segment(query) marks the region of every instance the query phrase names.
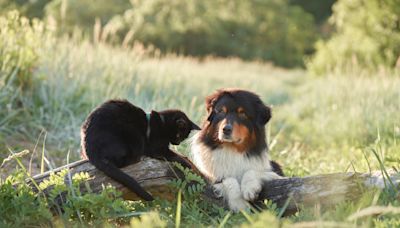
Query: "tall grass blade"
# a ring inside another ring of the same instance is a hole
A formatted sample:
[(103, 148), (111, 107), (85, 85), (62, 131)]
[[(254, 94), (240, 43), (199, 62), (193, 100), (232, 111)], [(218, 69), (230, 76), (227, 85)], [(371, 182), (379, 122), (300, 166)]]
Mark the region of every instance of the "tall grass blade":
[(175, 228), (179, 228), (180, 227), (181, 219), (181, 203), (182, 205), (181, 198), (182, 193), (181, 188), (178, 193), (177, 202), (176, 216), (175, 221)]

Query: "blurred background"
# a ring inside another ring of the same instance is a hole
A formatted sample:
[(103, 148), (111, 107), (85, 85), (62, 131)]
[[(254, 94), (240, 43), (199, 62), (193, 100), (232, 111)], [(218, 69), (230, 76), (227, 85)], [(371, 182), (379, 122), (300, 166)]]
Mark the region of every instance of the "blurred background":
[[(0, 0), (0, 161), (12, 154), (27, 149), (31, 152), (28, 161), (32, 168), (45, 165), (47, 169), (65, 163), (69, 152), (72, 161), (79, 159), (79, 130), (81, 124), (91, 109), (110, 98), (125, 98), (148, 111), (152, 109), (179, 108), (188, 113), (193, 120), (200, 123), (205, 113), (203, 102), (205, 96), (219, 88), (238, 87), (258, 93), (267, 104), (273, 106), (273, 117), (268, 129), (272, 157), (282, 162), (289, 176), (354, 169), (366, 171), (375, 156), (371, 151), (380, 149), (389, 165), (398, 164), (400, 158), (398, 154), (400, 131), (400, 82), (399, 78), (400, 58), (400, 5), (399, 0), (208, 0), (113, 0)], [(175, 149), (185, 154), (189, 153), (188, 141)], [(46, 156), (46, 164), (34, 165), (36, 161), (42, 161)]]

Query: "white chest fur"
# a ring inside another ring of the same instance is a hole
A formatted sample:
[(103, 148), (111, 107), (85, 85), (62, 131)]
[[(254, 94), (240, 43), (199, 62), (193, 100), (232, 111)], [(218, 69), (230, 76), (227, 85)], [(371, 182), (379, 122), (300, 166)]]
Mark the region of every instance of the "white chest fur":
[(246, 153), (239, 153), (228, 148), (224, 148), (212, 150), (205, 146), (201, 143), (195, 138), (192, 144), (192, 157), (193, 161), (197, 167), (214, 181), (223, 178), (232, 177), (236, 179), (240, 182), (245, 172), (250, 170), (259, 171), (271, 171), (271, 167), (267, 152), (263, 152), (262, 156), (257, 156), (249, 157), (244, 154)]

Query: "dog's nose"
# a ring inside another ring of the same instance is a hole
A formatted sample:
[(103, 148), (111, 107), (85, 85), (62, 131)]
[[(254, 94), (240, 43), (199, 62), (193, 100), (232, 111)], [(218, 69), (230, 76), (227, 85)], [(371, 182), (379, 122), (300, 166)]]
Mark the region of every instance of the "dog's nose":
[(226, 135), (230, 135), (232, 132), (232, 125), (228, 124), (224, 126), (223, 129), (223, 133)]

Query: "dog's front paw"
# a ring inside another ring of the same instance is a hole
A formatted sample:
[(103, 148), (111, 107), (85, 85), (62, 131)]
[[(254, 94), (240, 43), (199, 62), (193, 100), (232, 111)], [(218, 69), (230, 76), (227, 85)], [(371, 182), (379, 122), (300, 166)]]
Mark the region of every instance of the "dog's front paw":
[(248, 201), (252, 201), (256, 199), (258, 196), (262, 188), (262, 184), (261, 179), (260, 179), (255, 171), (249, 171), (247, 172), (246, 172), (242, 179), (241, 184), (241, 191), (244, 199)]
[(238, 212), (242, 210), (244, 210), (248, 208), (248, 202), (241, 197), (237, 197), (239, 198), (232, 198), (228, 200), (229, 209), (233, 211), (234, 212)]
[(213, 187), (213, 191), (214, 195), (218, 198), (222, 198), (224, 195), (224, 187), (222, 183), (217, 183), (219, 184), (215, 184), (211, 187)]
[(241, 186), (243, 198), (248, 201), (251, 201), (256, 200), (262, 188), (261, 182), (260, 181), (256, 179), (253, 179), (246, 182), (242, 183), (242, 188)]
[(247, 201), (243, 199), (240, 189), (240, 186), (237, 180), (233, 178), (227, 178), (223, 180), (222, 184), (227, 197), (226, 198), (227, 201), (230, 209), (231, 210), (235, 212), (246, 209), (248, 206)]

